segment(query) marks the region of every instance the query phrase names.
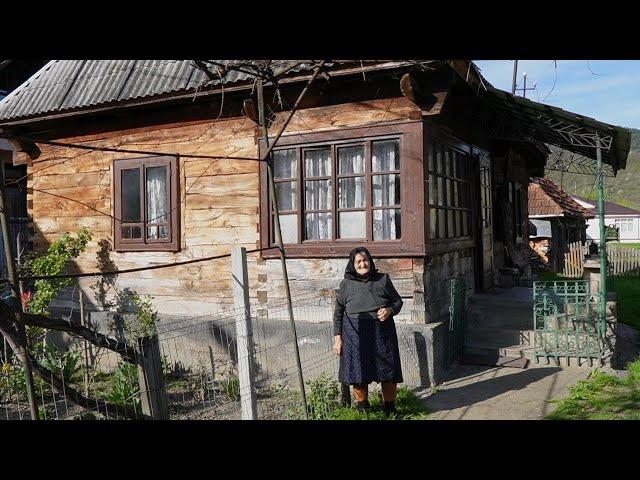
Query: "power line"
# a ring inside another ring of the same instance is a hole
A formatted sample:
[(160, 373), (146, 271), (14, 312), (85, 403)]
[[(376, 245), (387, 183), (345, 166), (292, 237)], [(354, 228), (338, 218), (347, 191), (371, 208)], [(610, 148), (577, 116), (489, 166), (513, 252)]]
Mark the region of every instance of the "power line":
[[(202, 262), (223, 258), (230, 257), (231, 253), (189, 260), (170, 263), (144, 267), (140, 267), (131, 269), (81, 273), (77, 274), (44, 275), (34, 276), (28, 276), (18, 277), (18, 280), (24, 281), (33, 280), (46, 280), (61, 279), (78, 278), (98, 276), (115, 275), (172, 267)], [(278, 249), (278, 245), (272, 247), (262, 248), (246, 251), (246, 254), (260, 252), (267, 250)], [(8, 282), (8, 279), (0, 279), (3, 282)]]

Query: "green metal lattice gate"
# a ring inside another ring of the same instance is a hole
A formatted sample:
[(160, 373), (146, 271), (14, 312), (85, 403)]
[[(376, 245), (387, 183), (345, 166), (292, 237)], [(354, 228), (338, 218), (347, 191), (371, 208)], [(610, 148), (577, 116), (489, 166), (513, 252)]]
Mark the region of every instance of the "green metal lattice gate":
[(557, 362), (562, 358), (587, 359), (591, 364), (595, 360), (599, 362), (603, 358), (604, 348), (604, 337), (605, 327), (599, 316), (599, 294), (590, 292), (589, 281), (578, 280), (571, 281), (533, 282), (534, 344), (535, 355), (538, 362), (540, 358), (553, 359)]
[(450, 363), (458, 359), (462, 353), (464, 348), (464, 341), (467, 322), (467, 286), (465, 278), (456, 278), (451, 281), (451, 290), (449, 311), (450, 313), (448, 351), (448, 362)]

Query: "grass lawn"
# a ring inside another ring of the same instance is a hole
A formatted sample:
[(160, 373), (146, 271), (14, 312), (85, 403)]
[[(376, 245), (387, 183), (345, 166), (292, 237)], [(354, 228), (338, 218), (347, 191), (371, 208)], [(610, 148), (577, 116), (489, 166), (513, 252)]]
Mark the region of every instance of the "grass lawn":
[(587, 380), (579, 381), (570, 391), (570, 396), (557, 402), (559, 407), (545, 418), (555, 420), (640, 420), (640, 359), (636, 361), (628, 365), (628, 377), (622, 378), (606, 374), (598, 370), (594, 371)]
[[(609, 375), (596, 369), (588, 379), (579, 382), (571, 388), (569, 397), (557, 402), (557, 409), (546, 417), (550, 419), (563, 420), (633, 420), (640, 420), (640, 359), (628, 365), (629, 376), (625, 378)], [(615, 277), (613, 283), (612, 290), (616, 292), (618, 301), (618, 321), (630, 325), (640, 332), (640, 277)], [(545, 281), (562, 280), (569, 280), (558, 275), (549, 273), (540, 273), (540, 279)]]
[(421, 400), (411, 392), (405, 388), (399, 388), (396, 403), (396, 407), (397, 413), (393, 414), (389, 417), (384, 413), (381, 397), (379, 393), (371, 394), (369, 400), (372, 408), (368, 414), (363, 414), (350, 407), (339, 407), (332, 411), (327, 419), (338, 420), (424, 420), (428, 418), (428, 414)]
[(629, 248), (640, 249), (640, 243), (608, 243), (607, 246), (615, 245), (615, 247), (624, 248)]

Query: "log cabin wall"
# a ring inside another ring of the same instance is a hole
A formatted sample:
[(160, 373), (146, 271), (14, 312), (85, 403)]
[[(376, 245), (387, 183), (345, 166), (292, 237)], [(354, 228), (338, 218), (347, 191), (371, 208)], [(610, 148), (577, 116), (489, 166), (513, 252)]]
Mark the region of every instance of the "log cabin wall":
[[(113, 250), (114, 211), (113, 160), (139, 157), (139, 155), (81, 150), (43, 145), (40, 158), (27, 169), (34, 176), (29, 181), (28, 209), (32, 222), (32, 239), (35, 249), (42, 251), (53, 241), (84, 226), (91, 230), (94, 238), (74, 265), (78, 272), (142, 267), (226, 253), (236, 244), (254, 250), (259, 244), (259, 163), (250, 161), (179, 159), (179, 187), (181, 238), (179, 252), (117, 252)], [(80, 285), (93, 309), (104, 310), (114, 298), (115, 290), (130, 289), (142, 295), (153, 295), (155, 307), (162, 313), (193, 314), (216, 310), (219, 305), (232, 302), (230, 260), (224, 259), (184, 266), (118, 275), (113, 282), (99, 278), (81, 279)], [(244, 116), (217, 120), (197, 120), (118, 129), (57, 138), (58, 141), (114, 148), (210, 155), (257, 156), (259, 131), (255, 123)], [(403, 97), (302, 109), (294, 116), (287, 129), (287, 136), (304, 131), (326, 131), (347, 127), (420, 119), (420, 111)], [(292, 295), (313, 294), (330, 297), (343, 275), (346, 258), (333, 259), (288, 259)], [(414, 293), (422, 289), (423, 258), (386, 258), (377, 260), (378, 269), (389, 273), (405, 301), (404, 317), (410, 320)], [(282, 279), (279, 260), (258, 259), (254, 253), (249, 259), (250, 295), (259, 303), (283, 296)], [(78, 292), (68, 288), (53, 306), (62, 308), (75, 306)], [(278, 114), (269, 131), (275, 135), (286, 113)]]

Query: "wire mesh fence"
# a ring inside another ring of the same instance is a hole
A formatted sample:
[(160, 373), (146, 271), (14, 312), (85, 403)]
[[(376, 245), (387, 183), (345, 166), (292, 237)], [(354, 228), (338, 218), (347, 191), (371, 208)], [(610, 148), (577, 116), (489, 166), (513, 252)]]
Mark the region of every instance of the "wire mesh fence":
[[(127, 361), (121, 353), (60, 331), (31, 331), (34, 358), (51, 373), (48, 383), (35, 374), (38, 408), (42, 419), (129, 419), (152, 418), (220, 420), (242, 419), (246, 398), (255, 402), (253, 419), (304, 419), (305, 415), (294, 337), (290, 322), (288, 300), (283, 296), (266, 299), (252, 295), (247, 305), (228, 304), (198, 315), (160, 315), (144, 337), (157, 343), (157, 358), (151, 358), (140, 342), (140, 314), (108, 311), (92, 312), (82, 321), (98, 334), (109, 335), (136, 349), (136, 359)], [(335, 296), (316, 291), (294, 293), (291, 300), (302, 374), (310, 418), (326, 418), (337, 397), (339, 358), (332, 352), (333, 334), (332, 316)], [(30, 418), (23, 373), (17, 357), (4, 350), (2, 371), (0, 375), (0, 407), (6, 420)], [(425, 386), (425, 340), (412, 324), (397, 323), (402, 365), (406, 386)], [(246, 338), (238, 326), (248, 319), (251, 327), (251, 340), (245, 356), (242, 340)], [(243, 376), (242, 364), (250, 356), (250, 376)], [(68, 321), (72, 320), (73, 308)]]

